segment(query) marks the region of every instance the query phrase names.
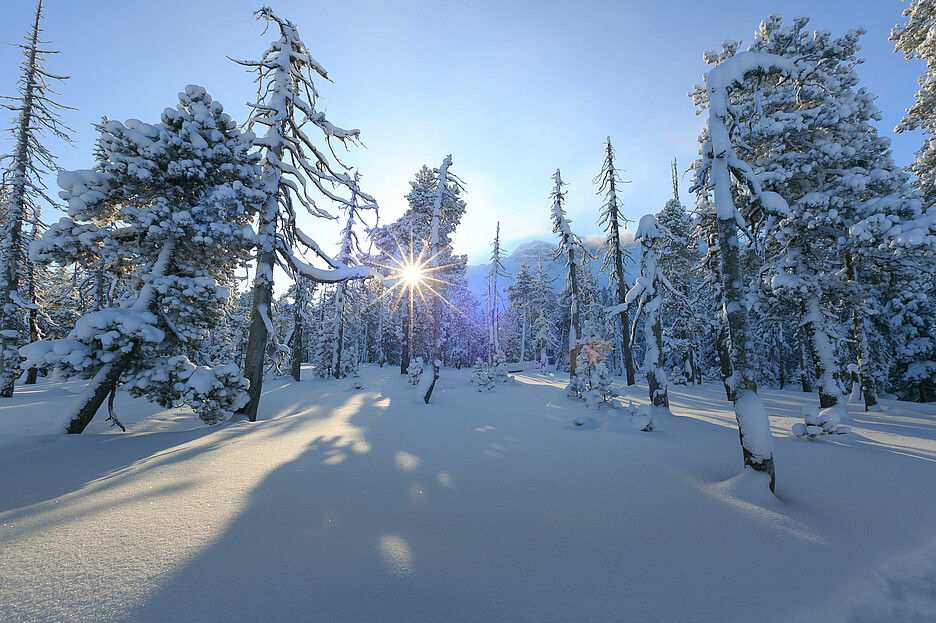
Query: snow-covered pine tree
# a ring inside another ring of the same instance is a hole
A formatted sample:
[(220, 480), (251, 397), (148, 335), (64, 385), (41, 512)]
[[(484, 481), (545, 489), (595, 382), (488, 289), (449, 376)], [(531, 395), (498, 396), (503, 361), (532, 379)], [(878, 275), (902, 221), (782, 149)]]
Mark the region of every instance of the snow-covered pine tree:
[[(38, 224), (41, 199), (54, 206), (55, 202), (47, 196), (43, 176), (58, 169), (53, 155), (44, 142), (48, 135), (70, 143), (69, 128), (62, 122), (60, 111), (70, 109), (52, 100), (55, 93), (49, 84), (68, 78), (50, 73), (45, 67), (49, 55), (58, 53), (44, 48), (45, 42), (40, 41), (42, 10), (42, 1), (38, 0), (32, 26), (23, 43), (17, 45), (24, 55), (17, 97), (4, 97), (0, 106), (16, 114), (14, 124), (8, 131), (13, 141), (13, 153), (0, 156), (0, 166), (4, 166), (1, 185), (7, 188), (0, 214), (0, 330), (0, 397), (13, 397), (15, 380), (20, 376), (20, 358), (17, 348), (24, 336), (23, 310), (37, 304), (28, 293), (25, 300), (21, 291), (21, 275), (27, 276), (27, 289), (35, 293), (35, 282), (28, 278), (34, 274), (22, 252), (29, 240), (24, 240), (23, 225), (28, 221)], [(29, 342), (38, 339), (35, 313), (27, 312), (31, 320), (27, 336)]]
[(637, 303), (636, 318), (642, 311), (645, 315), (645, 334), (646, 348), (643, 367), (647, 376), (650, 398), (653, 406), (669, 408), (667, 379), (663, 364), (665, 358), (661, 315), (662, 309), (664, 288), (673, 289), (661, 269), (659, 262), (659, 253), (666, 236), (665, 230), (661, 228), (655, 216), (649, 213), (640, 219), (635, 237), (641, 244), (641, 275), (634, 286), (627, 294), (625, 305)]
[(597, 192), (604, 195), (605, 201), (599, 212), (599, 225), (604, 225), (606, 230), (602, 268), (609, 275), (616, 297), (614, 303), (621, 311), (618, 315), (621, 331), (619, 343), (624, 366), (627, 386), (635, 384), (635, 368), (632, 347), (630, 340), (631, 329), (630, 312), (625, 302), (629, 284), (626, 282), (624, 268), (631, 260), (622, 243), (620, 230), (622, 226), (626, 228), (629, 221), (621, 212), (621, 203), (617, 195), (618, 185), (625, 183), (622, 179), (619, 171), (614, 165), (615, 152), (611, 143), (610, 137), (606, 137), (605, 156), (601, 171), (594, 181), (599, 187)]
[(127, 283), (131, 293), (120, 305), (83, 315), (65, 340), (36, 342), (20, 349), (28, 365), (45, 364), (59, 366), (67, 375), (90, 379), (89, 385), (69, 409), (65, 423), (68, 433), (80, 433), (122, 380), (134, 396), (143, 396), (165, 407), (183, 403), (191, 405), (205, 422), (214, 423), (244, 405), (246, 383), (233, 363), (213, 369), (193, 365), (188, 357), (217, 323), (229, 291), (220, 286), (247, 262), (256, 238), (249, 224), (266, 200), (258, 175), (257, 157), (251, 153), (253, 135), (243, 132), (202, 87), (189, 85), (179, 96), (179, 106), (165, 109), (159, 124), (107, 121), (99, 125), (99, 161), (95, 169), (59, 173), (60, 196), (68, 202), (68, 216), (52, 226), (30, 250), (37, 261), (67, 263), (83, 253), (85, 245), (95, 246), (98, 253), (123, 257), (132, 267)]
[(500, 320), (505, 310), (503, 295), (498, 285), (499, 278), (505, 278), (509, 276), (504, 267), (502, 259), (503, 255), (500, 244), (500, 224), (498, 220), (494, 241), (492, 245), (492, 251), (489, 270), (486, 277), (486, 288), (485, 299), (488, 335), (488, 348), (487, 359), (489, 364), (493, 365), (495, 356), (501, 351), (500, 338)]
[(744, 465), (769, 475), (771, 492), (775, 487), (775, 469), (773, 455), (773, 443), (766, 411), (757, 391), (753, 341), (746, 305), (740, 259), (739, 228), (744, 229), (746, 223), (734, 203), (735, 180), (767, 214), (786, 213), (788, 209), (780, 195), (762, 190), (760, 182), (749, 165), (738, 157), (729, 129), (739, 122), (730, 105), (730, 95), (733, 90), (744, 87), (750, 79), (775, 73), (790, 76), (798, 75), (794, 61), (766, 53), (744, 52), (726, 58), (705, 76), (704, 100), (696, 99), (696, 103), (708, 109), (707, 129), (700, 139), (702, 159), (696, 166), (696, 182), (692, 190), (700, 193), (700, 203), (714, 202), (719, 253), (720, 293), (730, 341), (731, 374), (726, 383), (738, 422)]
[(887, 265), (901, 261), (896, 252), (882, 255), (879, 249), (891, 247), (885, 231), (871, 242), (849, 232), (858, 223), (869, 223), (863, 230), (871, 230), (879, 219), (909, 222), (920, 219), (920, 202), (908, 197), (906, 175), (892, 163), (889, 140), (878, 135), (873, 123), (880, 118), (873, 95), (858, 87), (857, 56), (862, 29), (848, 31), (843, 37), (833, 38), (828, 31), (807, 32), (808, 18), (798, 17), (785, 28), (779, 15), (772, 15), (762, 22), (749, 51), (783, 56), (800, 64), (802, 78), (795, 82), (768, 76), (734, 93), (732, 105), (744, 121), (734, 127), (740, 159), (754, 163), (754, 174), (763, 180), (764, 189), (778, 192), (790, 206), (785, 214), (772, 214), (755, 205), (740, 206), (767, 248), (762, 280), (766, 288), (791, 306), (812, 344), (821, 407), (833, 406), (843, 393), (837, 377), (842, 368), (839, 355), (840, 315), (849, 314), (859, 369), (868, 404), (874, 404), (874, 364), (868, 351), (867, 319), (884, 304), (874, 299), (883, 291), (880, 276)]
[[(254, 17), (278, 28), (279, 36), (258, 61), (235, 61), (258, 72), (259, 97), (247, 122), (248, 130), (265, 128), (265, 134), (254, 141), (262, 153), (263, 178), (269, 198), (259, 218), (256, 267), (251, 323), (243, 374), (250, 380), (250, 400), (241, 411), (251, 421), (255, 421), (261, 394), (273, 282), (273, 265), (277, 262), (290, 273), (321, 283), (333, 283), (370, 274), (370, 269), (361, 265), (348, 267), (324, 253), (318, 243), (297, 227), (296, 203), (314, 216), (331, 220), (332, 216), (315, 198), (349, 207), (355, 198), (363, 202), (359, 207), (377, 208), (373, 198), (363, 193), (334, 150), (334, 142), (359, 144), (359, 130), (343, 130), (326, 119), (325, 113), (317, 109), (318, 92), (314, 84), (313, 73), (327, 80), (327, 72), (310, 54), (293, 23), (276, 15), (269, 7), (254, 12)], [(324, 269), (308, 264), (298, 253), (299, 249), (307, 250), (328, 266)], [(322, 133), (326, 147), (317, 146), (311, 135), (312, 128)]]
[(907, 59), (922, 59), (927, 64), (924, 73), (918, 80), (920, 88), (916, 95), (916, 102), (907, 109), (905, 115), (895, 129), (897, 133), (919, 129), (925, 135), (924, 144), (916, 154), (916, 159), (907, 169), (916, 176), (913, 185), (922, 192), (927, 205), (936, 205), (936, 4), (931, 0), (912, 0), (902, 13), (907, 22), (892, 29), (890, 40), (895, 42), (895, 51), (903, 53)]
[(569, 389), (577, 394), (577, 384), (579, 339), (581, 332), (582, 295), (579, 285), (580, 264), (589, 256), (579, 237), (571, 231), (571, 222), (566, 216), (564, 205), (566, 191), (561, 190), (565, 184), (561, 178), (561, 173), (558, 168), (553, 177), (555, 184), (550, 196), (553, 202), (551, 212), (553, 223), (553, 232), (558, 235), (559, 242), (555, 258), (565, 255), (567, 274), (567, 284), (570, 290), (570, 318), (567, 351), (569, 358), (570, 380)]

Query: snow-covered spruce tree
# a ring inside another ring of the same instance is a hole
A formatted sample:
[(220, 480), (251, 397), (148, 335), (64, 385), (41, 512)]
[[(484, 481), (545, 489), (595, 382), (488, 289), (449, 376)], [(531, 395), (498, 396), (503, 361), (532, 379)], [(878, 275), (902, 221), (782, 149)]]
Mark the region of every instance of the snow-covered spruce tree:
[[(315, 217), (331, 219), (332, 215), (316, 202), (316, 197), (348, 207), (354, 198), (362, 200), (360, 207), (377, 208), (373, 198), (361, 192), (355, 180), (334, 151), (334, 142), (359, 144), (359, 130), (343, 130), (326, 119), (325, 113), (316, 109), (318, 95), (312, 74), (328, 80), (327, 72), (310, 54), (293, 23), (276, 15), (271, 9), (264, 7), (254, 13), (254, 17), (278, 28), (279, 36), (258, 61), (242, 60), (236, 62), (258, 72), (259, 100), (251, 105), (252, 112), (246, 124), (249, 130), (266, 129), (254, 142), (262, 154), (263, 179), (269, 198), (259, 217), (256, 266), (251, 322), (243, 373), (250, 383), (250, 400), (240, 411), (251, 421), (256, 420), (262, 385), (273, 282), (273, 265), (277, 262), (292, 275), (300, 275), (315, 282), (333, 283), (370, 274), (370, 269), (360, 265), (349, 268), (324, 253), (316, 241), (297, 227), (296, 203)], [(308, 264), (298, 253), (299, 249), (307, 250), (328, 266), (324, 269)], [(310, 134), (313, 129), (322, 133), (326, 147), (317, 146)]]
[(665, 356), (663, 348), (662, 311), (664, 288), (672, 289), (661, 269), (659, 262), (659, 251), (667, 235), (653, 214), (647, 214), (640, 219), (635, 237), (641, 244), (641, 275), (634, 286), (627, 294), (625, 305), (637, 304), (636, 318), (642, 311), (645, 315), (645, 332), (646, 348), (643, 367), (647, 376), (650, 398), (653, 406), (669, 408), (666, 373), (663, 366)]
[(765, 53), (744, 52), (726, 59), (707, 73), (705, 81), (706, 102), (709, 114), (701, 148), (702, 160), (697, 166), (694, 190), (705, 196), (712, 195), (715, 205), (722, 301), (730, 342), (731, 374), (726, 383), (735, 409), (745, 467), (769, 474), (771, 492), (775, 487), (775, 471), (773, 455), (773, 441), (766, 411), (757, 391), (753, 340), (746, 306), (740, 259), (739, 228), (744, 229), (745, 223), (734, 202), (735, 183), (736, 179), (766, 213), (783, 213), (788, 210), (781, 196), (763, 190), (751, 167), (737, 156), (729, 129), (738, 122), (729, 104), (730, 92), (736, 88), (743, 88), (748, 80), (776, 72), (793, 77), (799, 72), (792, 60)]
[(492, 251), (489, 269), (486, 278), (485, 304), (486, 308), (488, 336), (488, 350), (487, 359), (489, 364), (493, 365), (495, 357), (501, 352), (500, 337), (500, 320), (505, 310), (503, 295), (498, 285), (499, 278), (506, 278), (508, 275), (502, 261), (503, 256), (500, 244), (500, 224), (498, 220), (494, 241), (492, 245)]
[(598, 194), (604, 194), (605, 201), (599, 213), (599, 224), (605, 226), (606, 232), (602, 270), (607, 272), (615, 289), (616, 299), (614, 303), (621, 311), (618, 315), (621, 329), (620, 342), (620, 350), (624, 365), (627, 386), (635, 384), (635, 368), (631, 341), (630, 312), (625, 303), (628, 286), (625, 276), (624, 266), (631, 260), (622, 243), (620, 230), (622, 226), (626, 227), (629, 221), (621, 213), (621, 203), (617, 195), (618, 185), (625, 183), (614, 165), (615, 152), (608, 136), (605, 147), (605, 157), (601, 171), (593, 182), (599, 185)]
[[(24, 56), (17, 97), (3, 97), (1, 107), (15, 114), (14, 124), (8, 130), (13, 142), (13, 153), (0, 155), (0, 164), (3, 168), (2, 184), (8, 191), (1, 196), (0, 227), (0, 397), (13, 397), (15, 379), (20, 376), (20, 358), (17, 348), (27, 328), (23, 322), (23, 310), (32, 307), (34, 312), (36, 303), (31, 297), (23, 298), (21, 276), (27, 276), (27, 288), (35, 293), (35, 282), (28, 278), (34, 274), (22, 250), (30, 242), (24, 239), (23, 226), (26, 221), (38, 222), (41, 200), (56, 205), (46, 194), (47, 189), (42, 180), (42, 176), (57, 170), (53, 154), (44, 143), (48, 135), (70, 143), (69, 129), (61, 120), (60, 111), (68, 108), (54, 101), (50, 82), (68, 79), (48, 72), (44, 67), (49, 55), (57, 53), (42, 47), (46, 44), (39, 39), (43, 3), (39, 0), (31, 29), (23, 44), (17, 44)], [(30, 342), (38, 339), (38, 333), (29, 329), (27, 338)], [(34, 322), (36, 314), (27, 312)]]
[(581, 331), (581, 321), (582, 295), (579, 285), (580, 264), (587, 258), (587, 252), (578, 236), (571, 231), (570, 220), (566, 218), (564, 206), (565, 193), (562, 188), (565, 184), (561, 178), (561, 173), (558, 168), (553, 177), (555, 185), (550, 197), (553, 202), (551, 213), (553, 224), (553, 232), (560, 238), (555, 258), (565, 255), (567, 274), (567, 284), (571, 292), (569, 332), (567, 343), (567, 351), (569, 358), (570, 380), (567, 392), (578, 396), (578, 367), (577, 356), (579, 348), (579, 338)]
[(701, 368), (697, 336), (706, 327), (705, 310), (709, 307), (703, 293), (702, 282), (697, 276), (696, 268), (702, 257), (697, 239), (693, 235), (695, 225), (691, 217), (679, 199), (677, 170), (675, 160), (672, 164), (672, 178), (674, 198), (668, 201), (656, 216), (659, 226), (668, 234), (662, 239), (658, 254), (659, 268), (673, 289), (662, 291), (663, 301), (661, 312), (664, 345), (669, 366), (685, 380), (693, 383), (700, 382)]
[(28, 365), (49, 364), (58, 366), (67, 375), (90, 379), (90, 383), (68, 411), (65, 427), (69, 433), (81, 433), (108, 395), (112, 397), (121, 380), (133, 396), (142, 396), (165, 407), (183, 403), (191, 405), (204, 422), (217, 422), (244, 404), (246, 383), (233, 363), (213, 369), (193, 365), (188, 357), (216, 324), (230, 292), (218, 285), (246, 263), (255, 241), (250, 222), (266, 199), (258, 176), (257, 157), (251, 154), (253, 135), (240, 132), (235, 123), (201, 86), (189, 86), (179, 96), (178, 108), (164, 110), (159, 124), (107, 121), (98, 126), (100, 159), (95, 169), (59, 173), (60, 196), (68, 202), (68, 216), (52, 226), (30, 250), (37, 261), (60, 261), (69, 255), (80, 256), (85, 245), (97, 245), (100, 253), (121, 255), (133, 266), (127, 282), (133, 294), (118, 307), (110, 307), (82, 316), (66, 340), (36, 342), (20, 349)]
[(924, 144), (916, 154), (916, 159), (907, 169), (916, 176), (913, 185), (922, 192), (927, 205), (936, 205), (936, 4), (931, 0), (912, 0), (902, 13), (907, 22), (892, 29), (890, 40), (895, 42), (895, 51), (903, 53), (907, 59), (923, 59), (926, 64), (925, 72), (918, 80), (920, 88), (916, 95), (916, 102), (907, 109), (903, 118), (895, 129), (897, 133), (919, 129), (925, 136)]

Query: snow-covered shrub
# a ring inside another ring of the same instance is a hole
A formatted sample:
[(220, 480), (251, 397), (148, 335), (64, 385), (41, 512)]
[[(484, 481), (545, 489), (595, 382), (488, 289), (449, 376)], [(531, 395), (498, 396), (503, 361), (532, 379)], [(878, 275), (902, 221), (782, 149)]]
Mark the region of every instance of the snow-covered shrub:
[(597, 408), (611, 400), (614, 394), (611, 388), (610, 374), (605, 363), (612, 350), (613, 346), (611, 342), (602, 338), (593, 335), (588, 338), (580, 340), (578, 345), (580, 366), (579, 372), (570, 382), (566, 389), (566, 394), (571, 397), (580, 397), (584, 399), (587, 407), (592, 408)]
[(820, 410), (814, 406), (806, 406), (802, 411), (805, 422), (792, 425), (792, 431), (795, 437), (814, 438), (825, 435), (836, 435), (850, 432), (850, 427), (840, 425), (841, 419), (838, 406)]
[(479, 391), (492, 391), (495, 387), (495, 382), (493, 373), (490, 366), (483, 359), (478, 359), (475, 364), (469, 382), (477, 387)]
[(418, 385), (419, 381), (424, 369), (425, 363), (421, 357), (417, 357), (411, 360), (407, 369), (408, 381), (410, 385)]
[(242, 377), (238, 366), (229, 364), (213, 368), (193, 365), (183, 354), (161, 360), (142, 371), (125, 385), (132, 396), (147, 398), (166, 408), (187, 404), (191, 406), (202, 421), (208, 424), (216, 424), (247, 403), (248, 381)]
[(688, 365), (688, 361), (686, 366), (675, 366), (671, 368), (668, 380), (674, 385), (688, 385), (690, 379), (686, 368)]
[(495, 383), (503, 383), (508, 381), (509, 377), (507, 367), (506, 354), (502, 351), (499, 350), (495, 352), (493, 365), (491, 372), (493, 379)]
[(634, 426), (639, 430), (645, 432), (649, 432), (655, 430), (655, 423), (652, 408), (650, 405), (641, 405), (632, 412), (633, 422)]

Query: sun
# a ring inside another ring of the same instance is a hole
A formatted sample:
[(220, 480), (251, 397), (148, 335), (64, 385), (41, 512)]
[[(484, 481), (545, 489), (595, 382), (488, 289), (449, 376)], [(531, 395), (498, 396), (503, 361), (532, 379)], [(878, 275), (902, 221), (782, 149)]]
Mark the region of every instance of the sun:
[(425, 276), (422, 266), (415, 264), (406, 264), (401, 267), (400, 275), (405, 283), (408, 287), (417, 287), (423, 280)]

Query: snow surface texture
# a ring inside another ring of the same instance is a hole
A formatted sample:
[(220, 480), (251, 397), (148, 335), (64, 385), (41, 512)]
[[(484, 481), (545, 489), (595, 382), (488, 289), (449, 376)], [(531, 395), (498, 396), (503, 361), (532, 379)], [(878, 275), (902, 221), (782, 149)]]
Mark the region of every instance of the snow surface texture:
[[(351, 389), (351, 379), (266, 382), (259, 420), (203, 428), (189, 411), (163, 410), (119, 392), (115, 408), (130, 432), (122, 434), (96, 419), (81, 436), (45, 435), (50, 423), (85, 382), (51, 383), (20, 387), (0, 408), (0, 536), (0, 619), (7, 621), (146, 621), (801, 621), (904, 622), (936, 619), (936, 406), (882, 401), (882, 412), (867, 414), (851, 405), (852, 433), (800, 441), (788, 432), (817, 397), (799, 392), (762, 390), (776, 440), (777, 499), (768, 493), (764, 475), (742, 470), (733, 413), (720, 384), (670, 388), (671, 413), (655, 412), (656, 428), (651, 434), (562, 394), (566, 380), (528, 370), (490, 394), (468, 384), (469, 370), (444, 370), (429, 405), (412, 403), (414, 388), (393, 368), (364, 367), (362, 392)], [(645, 386), (628, 391), (635, 404), (647, 403)], [(569, 426), (577, 418), (592, 426)]]

